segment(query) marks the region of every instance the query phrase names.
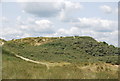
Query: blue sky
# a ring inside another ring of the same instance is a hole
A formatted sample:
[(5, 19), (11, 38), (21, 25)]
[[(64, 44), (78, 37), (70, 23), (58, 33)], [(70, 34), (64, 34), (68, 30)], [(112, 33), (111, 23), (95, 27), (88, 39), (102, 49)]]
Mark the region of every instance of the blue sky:
[(110, 44), (116, 45), (117, 47), (118, 41), (118, 25), (117, 27), (118, 19), (118, 3), (116, 2), (81, 2), (77, 1), (75, 2), (72, 0), (62, 0), (59, 2), (35, 2), (31, 3), (27, 2), (4, 2), (1, 4), (0, 5), (0, 12), (2, 9), (2, 13), (0, 13), (0, 17), (2, 20), (2, 34), (0, 37), (1, 38), (8, 40), (19, 38), (30, 37), (46, 36), (50, 37), (55, 36), (53, 37), (60, 36), (71, 36), (75, 35), (84, 36), (90, 36), (94, 38), (99, 41), (105, 41)]

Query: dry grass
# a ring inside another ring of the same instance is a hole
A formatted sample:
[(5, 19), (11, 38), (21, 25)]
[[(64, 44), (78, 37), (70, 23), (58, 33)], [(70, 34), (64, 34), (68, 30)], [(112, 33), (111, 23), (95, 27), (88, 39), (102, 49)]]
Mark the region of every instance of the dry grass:
[[(2, 75), (4, 79), (108, 79), (106, 78), (110, 79), (114, 79), (118, 78), (117, 73), (117, 68), (118, 66), (109, 65), (109, 64), (96, 63), (84, 65), (81, 66), (81, 64), (74, 64), (64, 65), (64, 64), (63, 62), (61, 66), (56, 66), (57, 63), (56, 62), (54, 67), (50, 67), (48, 70), (45, 65), (38, 64), (27, 62), (18, 58), (12, 56), (4, 55), (3, 56), (3, 75)], [(49, 63), (52, 64), (54, 63)], [(100, 65), (97, 65), (98, 64)]]

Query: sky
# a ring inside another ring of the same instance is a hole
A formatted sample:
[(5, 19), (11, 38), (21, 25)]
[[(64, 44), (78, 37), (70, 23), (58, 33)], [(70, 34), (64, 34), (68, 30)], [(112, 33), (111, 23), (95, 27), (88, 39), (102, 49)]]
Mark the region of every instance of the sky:
[(99, 41), (105, 41), (109, 44), (111, 44), (117, 46), (118, 44), (118, 2), (81, 2), (78, 0), (62, 0), (50, 2), (49, 1), (43, 2), (35, 2), (32, 0), (31, 1), (33, 2), (28, 2), (31, 0), (23, 0), (20, 2), (22, 0), (17, 0), (16, 2), (2, 2), (2, 5), (0, 2), (0, 12), (1, 10), (0, 17), (0, 21), (1, 33), (0, 38), (7, 40), (22, 38), (29, 37), (49, 37), (68, 36), (76, 36), (74, 35), (81, 36), (90, 36), (94, 38)]

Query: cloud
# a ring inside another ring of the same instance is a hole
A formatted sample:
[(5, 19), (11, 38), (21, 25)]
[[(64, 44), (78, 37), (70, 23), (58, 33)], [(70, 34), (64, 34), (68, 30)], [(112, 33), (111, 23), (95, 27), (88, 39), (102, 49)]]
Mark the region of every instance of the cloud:
[(54, 24), (49, 20), (45, 19), (36, 19), (28, 17), (29, 18), (24, 19), (20, 16), (19, 15), (16, 19), (16, 23), (17, 21), (16, 25), (15, 25), (12, 27), (8, 25), (5, 25), (7, 26), (3, 25), (4, 26), (6, 27), (4, 29), (3, 27), (1, 32), (2, 36), (1, 34), (0, 38), (8, 39), (7, 40), (15, 38), (31, 37), (38, 36), (45, 36), (47, 34), (51, 34), (55, 32), (54, 28)]
[(26, 3), (23, 3), (22, 6), (24, 10), (23, 11), (34, 15), (40, 17), (52, 17), (57, 15), (57, 13), (58, 15), (64, 5), (62, 2), (54, 1), (56, 2), (38, 2), (28, 3), (30, 2)]
[(2, 24), (9, 23), (10, 22), (8, 18), (4, 16), (2, 16), (0, 20), (0, 21)]
[[(16, 22), (18, 22), (13, 24), (15, 25), (10, 25), (13, 23), (6, 17), (2, 17), (2, 26), (0, 38), (7, 39), (5, 40), (10, 40), (16, 38), (14, 39), (18, 38), (21, 38), (25, 36), (25, 34), (28, 34), (26, 32), (22, 31), (18, 25), (23, 25), (20, 23), (24, 22), (21, 17), (22, 16), (18, 16), (16, 19)], [(17, 25), (17, 26), (16, 27), (16, 25)]]
[(98, 32), (97, 33), (95, 37), (97, 40), (101, 41), (105, 41), (110, 44), (117, 46), (118, 46), (118, 31), (116, 30), (111, 32), (106, 32), (102, 33)]
[(65, 1), (64, 0), (65, 7), (64, 8), (66, 12), (72, 12), (70, 13), (75, 12), (71, 10), (77, 10), (82, 8), (83, 6), (78, 2)]
[(100, 8), (103, 12), (108, 14), (112, 13), (112, 8), (110, 6), (104, 5), (102, 6), (100, 6)]
[(64, 2), (65, 6), (64, 7), (61, 11), (59, 16), (60, 20), (65, 21), (71, 21), (71, 16), (72, 18), (73, 14), (77, 13), (77, 11), (81, 10), (83, 8), (83, 4), (82, 6), (81, 4), (77, 2), (65, 1)]
[(31, 25), (35, 23), (35, 18), (33, 17), (26, 17), (18, 16), (16, 19), (16, 24), (19, 25), (29, 25), (27, 24)]
[[(50, 21), (46, 19), (34, 19), (36, 20), (32, 19), (28, 18), (30, 19), (26, 19), (28, 20), (25, 24), (19, 25), (18, 25), (20, 29), (21, 30), (27, 33), (30, 33), (32, 35), (36, 35), (36, 36), (48, 34), (54, 33), (55, 29), (54, 31), (54, 24)], [(33, 22), (33, 20), (34, 20), (34, 21)]]
[(74, 22), (73, 20), (72, 25), (74, 25), (76, 27), (83, 29), (89, 29), (99, 32), (110, 32), (116, 30), (117, 30), (117, 22), (115, 21), (108, 20), (97, 18), (77, 18), (79, 19)]
[(17, 38), (17, 36), (20, 36), (24, 33), (20, 30), (15, 28), (5, 27), (7, 28), (2, 28), (1, 34), (2, 34), (0, 37), (1, 38), (3, 38), (7, 40), (15, 38)]
[(80, 33), (79, 28), (75, 27), (70, 27), (72, 28), (68, 29), (61, 28), (56, 31), (55, 35), (60, 36), (66, 36), (79, 35)]
[(53, 33), (54, 32), (53, 29), (54, 31), (53, 24), (51, 21), (47, 20), (46, 20), (42, 19), (44, 20), (39, 20), (35, 21), (36, 25), (36, 28), (33, 29), (37, 32), (38, 30), (38, 32), (49, 33)]
[(22, 25), (20, 25), (20, 27), (23, 31), (28, 32), (34, 34), (42, 34), (40, 35), (44, 34), (47, 34), (54, 33), (54, 23), (52, 21), (45, 19), (32, 19), (28, 18), (26, 24)]
[[(26, 12), (30, 14), (32, 14), (36, 16), (44, 18), (42, 17), (54, 17), (59, 16), (60, 20), (64, 20), (68, 18), (69, 17), (71, 17), (71, 14), (75, 13), (75, 11), (79, 11), (77, 10), (82, 8), (82, 5), (78, 2), (73, 2), (65, 0), (61, 0), (57, 1), (58, 0), (51, 2), (50, 3), (49, 0), (48, 0), (49, 1), (47, 2), (39, 2), (27, 3), (26, 0), (24, 4), (23, 2), (22, 5), (23, 9), (22, 12)], [(32, 1), (34, 0), (30, 0)]]

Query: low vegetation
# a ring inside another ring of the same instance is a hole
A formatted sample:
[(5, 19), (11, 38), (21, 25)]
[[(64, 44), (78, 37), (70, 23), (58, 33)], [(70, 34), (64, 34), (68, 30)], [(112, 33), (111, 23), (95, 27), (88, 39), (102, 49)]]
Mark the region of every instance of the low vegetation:
[[(119, 55), (118, 50), (119, 48), (112, 45), (109, 45), (105, 42), (99, 42), (92, 38), (93, 37), (84, 36), (82, 37), (76, 36), (74, 37), (36, 37), (32, 38), (14, 39), (9, 41), (5, 41), (4, 45), (2, 45), (3, 65), (3, 78), (15, 79), (31, 79), (29, 78), (36, 79), (62, 79), (71, 79), (75, 78), (76, 79), (97, 79), (101, 78), (103, 79), (107, 79), (114, 78), (112, 79), (118, 78), (118, 64), (119, 66), (118, 57)], [(63, 64), (62, 66), (58, 66), (50, 67), (50, 69), (47, 69), (45, 65), (32, 63), (24, 61), (19, 58), (15, 57), (15, 54), (22, 56), (29, 59), (41, 62), (47, 62), (48, 64), (52, 63), (54, 64), (71, 63), (67, 65)]]

